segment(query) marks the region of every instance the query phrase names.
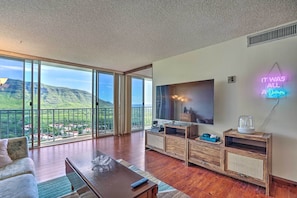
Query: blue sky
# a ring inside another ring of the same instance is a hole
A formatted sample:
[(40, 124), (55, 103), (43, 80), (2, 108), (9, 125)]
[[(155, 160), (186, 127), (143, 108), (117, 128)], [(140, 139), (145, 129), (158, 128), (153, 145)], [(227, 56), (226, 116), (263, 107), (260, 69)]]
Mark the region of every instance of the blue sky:
[[(92, 93), (92, 75), (91, 70), (77, 70), (65, 68), (42, 65), (41, 68), (41, 82), (48, 85), (60, 87), (64, 87), (83, 90)], [(8, 78), (22, 80), (23, 78), (23, 63), (22, 61), (7, 59), (0, 58), (0, 78)], [(113, 102), (113, 76), (109, 74), (104, 73), (100, 73), (99, 76), (99, 98), (106, 101)], [(141, 90), (142, 86), (139, 80), (133, 80), (132, 90), (133, 96), (132, 104), (141, 104), (142, 94)], [(145, 92), (145, 105), (152, 105), (151, 82), (145, 82), (145, 90), (151, 90)], [(30, 80), (30, 68), (30, 64), (26, 64), (26, 73), (25, 78)], [(37, 71), (36, 74), (36, 79), (37, 77)]]

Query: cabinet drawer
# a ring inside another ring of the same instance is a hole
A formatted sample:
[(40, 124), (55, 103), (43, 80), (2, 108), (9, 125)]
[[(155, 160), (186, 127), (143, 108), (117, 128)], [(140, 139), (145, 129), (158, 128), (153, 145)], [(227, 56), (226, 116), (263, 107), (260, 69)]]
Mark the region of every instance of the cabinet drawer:
[(261, 180), (264, 180), (264, 172), (263, 174), (264, 166), (264, 162), (262, 159), (258, 159), (246, 156), (235, 154), (236, 153), (227, 152), (226, 154), (227, 159), (226, 168), (227, 171), (232, 171), (238, 173), (239, 173), (239, 175), (247, 176)]
[(218, 166), (222, 165), (221, 164), (220, 154), (221, 155), (220, 147), (213, 145), (200, 144), (199, 142), (189, 142), (189, 151), (188, 156), (190, 161), (200, 160), (201, 161), (204, 163), (208, 163)]
[(160, 136), (147, 133), (147, 145), (158, 149), (164, 150), (164, 137)]
[(166, 152), (171, 153), (175, 155), (178, 155), (183, 157), (185, 154), (185, 140), (181, 138), (172, 138), (166, 137)]

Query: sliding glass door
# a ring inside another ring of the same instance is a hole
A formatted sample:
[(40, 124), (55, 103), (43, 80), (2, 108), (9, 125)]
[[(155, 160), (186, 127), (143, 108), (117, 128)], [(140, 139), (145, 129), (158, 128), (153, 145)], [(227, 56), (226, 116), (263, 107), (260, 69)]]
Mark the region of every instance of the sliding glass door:
[(95, 115), (93, 119), (93, 123), (95, 124), (94, 130), (95, 130), (96, 137), (115, 134), (114, 133), (114, 76), (112, 73), (100, 72), (96, 72), (94, 75), (94, 92), (95, 98), (93, 106), (94, 107)]
[(131, 102), (132, 100), (131, 108), (132, 106), (131, 113), (131, 131), (136, 131), (143, 130), (146, 128), (150, 127), (152, 122), (152, 85), (151, 80), (142, 78), (132, 77), (131, 88), (132, 91), (131, 96)]
[(25, 72), (24, 77), (25, 81), (24, 86), (25, 91), (24, 98), (24, 126), (23, 126), (25, 133), (28, 137), (31, 148), (32, 147), (40, 146), (39, 124), (39, 106), (38, 99), (39, 101), (39, 96), (38, 91), (39, 93), (38, 85), (40, 62), (38, 61), (25, 60), (25, 66), (24, 70)]
[(40, 83), (38, 88), (40, 97), (39, 104), (40, 102), (40, 141), (42, 146), (57, 143), (62, 143), (68, 141), (87, 139), (92, 137), (92, 70), (88, 69), (82, 69), (61, 65), (57, 65), (52, 63), (42, 62), (40, 72)]
[(144, 128), (144, 98), (144, 83), (143, 79), (134, 77), (132, 77), (131, 90), (132, 94), (131, 101), (132, 101), (131, 108), (132, 106), (131, 113), (131, 117), (132, 115), (131, 122), (131, 131), (136, 131), (143, 130)]
[(144, 128), (146, 129), (150, 129), (152, 125), (152, 79), (144, 79)]
[(38, 74), (39, 62), (37, 61), (14, 59), (0, 57), (0, 120), (0, 138), (9, 138), (23, 136), (27, 136), (30, 147), (38, 146), (39, 134), (39, 124), (38, 98)]
[(3, 58), (0, 57), (0, 118), (0, 138), (5, 138), (16, 137), (24, 135), (23, 124), (24, 124), (23, 120), (24, 114), (23, 110), (24, 86), (24, 61), (20, 60)]

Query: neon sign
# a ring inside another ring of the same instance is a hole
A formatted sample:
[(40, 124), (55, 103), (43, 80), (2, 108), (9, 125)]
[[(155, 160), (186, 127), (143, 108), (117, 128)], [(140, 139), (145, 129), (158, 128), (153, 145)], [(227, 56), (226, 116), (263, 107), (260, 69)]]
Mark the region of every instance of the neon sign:
[(263, 86), (263, 88), (261, 92), (261, 95), (263, 95), (267, 98), (281, 98), (287, 96), (288, 93), (286, 89), (282, 87), (284, 86), (284, 84), (287, 80), (287, 76), (281, 75), (277, 76), (266, 76), (261, 78), (261, 82)]

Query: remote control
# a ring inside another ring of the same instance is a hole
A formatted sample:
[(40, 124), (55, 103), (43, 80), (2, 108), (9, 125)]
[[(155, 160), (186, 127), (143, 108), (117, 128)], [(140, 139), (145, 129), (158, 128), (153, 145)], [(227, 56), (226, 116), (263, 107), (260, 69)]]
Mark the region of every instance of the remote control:
[(141, 185), (142, 184), (147, 182), (149, 180), (147, 178), (143, 178), (131, 184), (131, 187), (134, 188), (135, 188)]

